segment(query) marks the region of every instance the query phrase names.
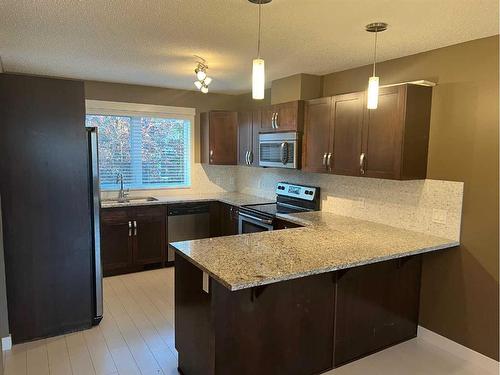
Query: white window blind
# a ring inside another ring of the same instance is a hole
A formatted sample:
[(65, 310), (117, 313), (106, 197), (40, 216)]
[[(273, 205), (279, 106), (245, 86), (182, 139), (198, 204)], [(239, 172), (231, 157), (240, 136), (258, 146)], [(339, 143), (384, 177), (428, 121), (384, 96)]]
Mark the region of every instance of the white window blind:
[(190, 186), (191, 126), (192, 121), (180, 116), (167, 116), (169, 117), (111, 114), (95, 114), (87, 113), (86, 126), (98, 127), (98, 144), (100, 183), (103, 190), (118, 189), (117, 176), (122, 173), (127, 188), (135, 189), (154, 188), (176, 188)]

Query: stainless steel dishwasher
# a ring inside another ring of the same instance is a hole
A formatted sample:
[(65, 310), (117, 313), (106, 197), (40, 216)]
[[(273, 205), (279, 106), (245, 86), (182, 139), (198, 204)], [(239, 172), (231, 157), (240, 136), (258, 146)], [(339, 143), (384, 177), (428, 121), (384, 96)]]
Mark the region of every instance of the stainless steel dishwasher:
[(168, 248), (167, 259), (169, 263), (175, 260), (175, 251), (169, 243), (180, 241), (199, 239), (210, 237), (210, 225), (209, 202), (202, 202), (200, 203), (181, 203), (169, 204), (167, 212), (168, 216), (167, 221)]

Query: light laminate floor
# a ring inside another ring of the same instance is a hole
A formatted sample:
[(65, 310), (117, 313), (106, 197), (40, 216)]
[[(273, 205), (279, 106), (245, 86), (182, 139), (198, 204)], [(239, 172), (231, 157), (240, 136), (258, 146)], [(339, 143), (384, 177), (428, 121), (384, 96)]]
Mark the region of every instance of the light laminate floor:
[[(177, 374), (177, 354), (174, 348), (173, 324), (174, 320), (173, 298), (174, 290), (173, 268), (112, 277), (104, 279), (104, 287), (105, 317), (99, 326), (85, 331), (14, 346), (12, 350), (4, 352), (5, 375), (148, 375), (159, 374), (168, 375)], [(378, 375), (439, 375), (443, 374), (464, 375), (488, 375), (485, 371), (424, 341), (417, 338), (327, 373), (329, 375), (359, 375), (363, 374)]]

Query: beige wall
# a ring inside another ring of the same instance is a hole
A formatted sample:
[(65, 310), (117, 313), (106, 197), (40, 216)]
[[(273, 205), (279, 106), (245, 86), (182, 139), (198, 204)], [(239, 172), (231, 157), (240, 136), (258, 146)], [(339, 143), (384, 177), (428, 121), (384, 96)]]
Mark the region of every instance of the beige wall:
[[(420, 322), (423, 326), (475, 350), (498, 360), (499, 302), (499, 229), (498, 195), (499, 173), (498, 155), (499, 99), (499, 37), (495, 36), (389, 61), (377, 65), (377, 71), (382, 85), (419, 79), (427, 79), (438, 83), (433, 92), (428, 167), (428, 178), (464, 182), (464, 200), (460, 249), (427, 255), (424, 261), (421, 298)], [(323, 96), (366, 89), (371, 67), (367, 66), (324, 76)]]
[(323, 80), (322, 76), (301, 73), (272, 81), (271, 96), (271, 104), (283, 103), (296, 100), (306, 100), (319, 97), (322, 95), (322, 82)]

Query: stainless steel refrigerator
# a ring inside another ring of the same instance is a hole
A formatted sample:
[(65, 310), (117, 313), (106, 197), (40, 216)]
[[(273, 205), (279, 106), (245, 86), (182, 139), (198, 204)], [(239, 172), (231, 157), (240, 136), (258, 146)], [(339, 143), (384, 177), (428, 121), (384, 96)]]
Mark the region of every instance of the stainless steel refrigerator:
[(90, 193), (92, 216), (92, 238), (93, 242), (94, 292), (94, 309), (93, 324), (96, 325), (102, 320), (103, 314), (103, 290), (101, 257), (100, 244), (100, 190), (98, 156), (98, 132), (96, 127), (87, 127), (89, 147), (90, 173), (89, 179), (90, 183)]

